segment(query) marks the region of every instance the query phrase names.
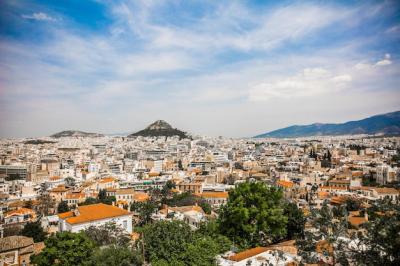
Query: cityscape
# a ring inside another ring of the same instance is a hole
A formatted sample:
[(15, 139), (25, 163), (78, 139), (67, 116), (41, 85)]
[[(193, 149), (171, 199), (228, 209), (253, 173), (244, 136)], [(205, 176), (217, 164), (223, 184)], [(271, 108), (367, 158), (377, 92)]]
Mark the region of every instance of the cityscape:
[(398, 63), (400, 52), (400, 5), (398, 1), (308, 1), (53, 1), (21, 0), (0, 2), (0, 266), (57, 265), (110, 266), (193, 266), (400, 265), (400, 70)]

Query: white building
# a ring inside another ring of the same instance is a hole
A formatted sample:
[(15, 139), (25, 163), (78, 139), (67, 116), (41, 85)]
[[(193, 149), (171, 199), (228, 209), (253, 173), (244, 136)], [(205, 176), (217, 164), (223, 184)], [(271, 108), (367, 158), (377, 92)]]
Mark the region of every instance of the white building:
[(78, 232), (87, 228), (91, 226), (99, 226), (108, 223), (115, 223), (125, 229), (128, 233), (132, 233), (132, 214), (126, 210), (113, 206), (100, 203), (99, 204), (95, 204), (83, 206), (78, 207), (75, 211), (66, 212), (58, 215), (59, 219), (59, 231), (63, 231)]

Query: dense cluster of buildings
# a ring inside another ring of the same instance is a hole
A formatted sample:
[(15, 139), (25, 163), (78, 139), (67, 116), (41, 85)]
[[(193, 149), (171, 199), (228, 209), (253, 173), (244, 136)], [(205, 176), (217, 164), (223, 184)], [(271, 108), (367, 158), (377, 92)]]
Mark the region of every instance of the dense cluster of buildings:
[[(134, 233), (133, 222), (136, 214), (130, 211), (129, 205), (150, 200), (149, 191), (156, 188), (162, 189), (169, 181), (175, 184), (174, 193), (189, 192), (207, 201), (215, 211), (228, 200), (228, 192), (237, 183), (256, 180), (282, 188), (287, 198), (296, 203), (301, 208), (320, 207), (325, 200), (334, 206), (351, 197), (366, 203), (385, 198), (398, 202), (400, 193), (398, 187), (400, 176), (399, 159), (400, 137), (370, 137), (364, 136), (322, 137), (291, 139), (237, 139), (197, 137), (193, 139), (136, 137), (132, 138), (104, 136), (91, 138), (77, 137), (50, 138), (35, 142), (24, 140), (0, 140), (0, 230), (3, 238), (10, 232), (10, 228), (22, 227), (28, 222), (39, 220), (48, 232), (65, 231), (77, 232), (92, 225), (100, 225), (111, 221), (117, 223), (129, 233)], [(170, 219), (180, 219), (195, 228), (209, 216), (197, 205), (187, 206), (165, 206), (151, 217), (155, 220)], [(220, 259), (220, 265), (248, 265), (243, 262), (254, 258), (254, 266), (262, 255), (271, 256), (268, 248), (262, 248)], [(100, 203), (81, 206), (88, 198), (97, 198), (100, 191), (106, 191), (106, 195), (115, 198), (111, 205)], [(349, 213), (349, 222), (356, 226), (369, 219)], [(57, 213), (57, 206), (64, 200), (72, 210), (64, 213)], [(16, 260), (15, 251), (5, 250), (0, 250), (3, 261), (10, 254), (9, 260)], [(46, 195), (52, 202), (44, 212), (43, 199)], [(30, 240), (24, 240), (24, 245), (32, 249)], [(281, 249), (292, 250), (285, 242)], [(294, 252), (286, 252), (289, 261)], [(4, 244), (8, 249), (13, 245)]]

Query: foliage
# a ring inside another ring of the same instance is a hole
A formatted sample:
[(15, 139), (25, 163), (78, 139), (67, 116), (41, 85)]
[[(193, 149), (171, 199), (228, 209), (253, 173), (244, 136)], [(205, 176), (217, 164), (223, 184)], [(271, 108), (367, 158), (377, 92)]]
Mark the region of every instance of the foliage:
[(201, 200), (199, 203), (199, 205), (203, 210), (206, 214), (211, 214), (212, 209), (210, 204), (204, 200)]
[(64, 180), (67, 186), (71, 186), (71, 187), (75, 186), (75, 182), (76, 183), (74, 178), (72, 177), (66, 177), (68, 178), (64, 178), (66, 179)]
[(364, 225), (365, 233), (360, 232), (355, 236), (358, 242), (358, 246), (365, 247), (362, 249), (353, 249), (352, 252), (353, 256), (352, 259), (357, 262), (358, 265), (400, 265), (400, 238), (399, 234), (400, 230), (400, 208), (397, 204), (393, 204), (389, 201), (379, 201), (376, 206), (379, 210), (380, 215), (371, 216), (370, 221)]
[(130, 241), (130, 237), (128, 233), (122, 228), (115, 223), (110, 222), (103, 225), (97, 226), (91, 226), (83, 232), (95, 243), (99, 246), (111, 245), (111, 244), (119, 246), (128, 246)]
[(178, 168), (179, 170), (183, 170), (182, 160), (179, 160), (178, 163)]
[(140, 253), (127, 247), (124, 247), (113, 245), (96, 250), (91, 258), (91, 265), (96, 266), (107, 266), (111, 265), (118, 266), (137, 266), (142, 265), (142, 259)]
[(288, 202), (285, 206), (284, 211), (284, 215), (287, 216), (288, 221), (286, 227), (287, 233), (287, 237), (288, 239), (292, 239), (297, 236), (302, 236), (304, 232), (305, 220), (305, 218), (302, 211), (298, 208), (296, 204)]
[(3, 231), (4, 237), (5, 237), (17, 235), (21, 235), (20, 234), (22, 230), (20, 225), (8, 225), (10, 226), (5, 226), (4, 229), (4, 233)]
[(131, 206), (130, 210), (133, 211), (137, 212), (139, 216), (139, 220), (138, 224), (140, 225), (144, 225), (150, 222), (152, 214), (158, 209), (158, 206), (156, 202), (152, 200), (147, 200), (149, 201), (139, 202), (134, 202)]
[(161, 221), (145, 227), (143, 231), (144, 237), (144, 246), (146, 253), (146, 258), (150, 261), (152, 265), (182, 265), (187, 266), (196, 265), (200, 266), (215, 265), (215, 261), (216, 255), (226, 251), (230, 248), (231, 242), (225, 237), (215, 233), (215, 223), (208, 227), (205, 223), (202, 230), (192, 232), (188, 225), (180, 221)]
[(186, 192), (179, 194), (175, 194), (172, 198), (167, 200), (167, 204), (170, 206), (183, 206), (196, 205), (194, 204), (198, 201), (198, 197), (197, 197), (191, 193), (187, 192)]
[(237, 185), (235, 189), (230, 191), (228, 201), (221, 209), (218, 222), (220, 226), (221, 233), (227, 236), (243, 248), (268, 245), (276, 240), (285, 236), (286, 232), (287, 217), (283, 215), (283, 194), (280, 189), (273, 187), (269, 187), (263, 183), (259, 182), (248, 182)]
[(100, 203), (109, 204), (107, 205), (112, 205), (112, 203), (116, 201), (116, 200), (115, 196), (107, 196), (106, 191), (106, 189), (101, 189), (98, 194), (98, 200)]
[(177, 188), (176, 187), (175, 183), (170, 180), (168, 180), (160, 192), (162, 197), (162, 202), (164, 202), (164, 204), (167, 200), (167, 198), (170, 198), (172, 194), (171, 190), (175, 188)]
[(302, 261), (306, 263), (313, 263), (318, 262), (319, 258), (316, 252), (316, 244), (322, 240), (327, 241), (332, 248), (330, 252), (333, 264), (338, 263), (342, 265), (400, 265), (400, 255), (398, 251), (400, 247), (400, 240), (399, 236), (400, 228), (400, 207), (387, 201), (379, 201), (367, 211), (371, 214), (369, 221), (361, 225), (362, 229), (357, 231), (351, 231), (347, 230), (347, 220), (345, 207), (340, 210), (335, 212), (344, 214), (340, 216), (334, 216), (334, 211), (325, 204), (320, 210), (312, 210), (310, 220), (311, 224), (316, 230), (306, 232), (304, 239), (297, 239), (298, 253), (302, 258)]
[(88, 261), (92, 255), (95, 244), (84, 234), (80, 233), (62, 232), (51, 236), (45, 240), (45, 247), (42, 252), (37, 255), (31, 255), (31, 262), (35, 265), (43, 266), (52, 265), (62, 265), (69, 266), (84, 265), (88, 265)]
[(296, 243), (298, 247), (298, 254), (301, 256), (304, 263), (315, 263), (320, 262), (321, 256), (317, 251), (317, 246), (322, 243), (326, 243), (325, 246), (334, 263), (340, 258), (342, 265), (346, 265), (348, 264), (344, 243), (339, 239), (347, 237), (347, 221), (344, 216), (340, 217), (336, 216), (331, 208), (325, 202), (320, 210), (314, 209), (311, 210), (311, 216), (309, 220), (311, 226), (316, 230), (309, 231), (305, 231), (303, 239), (297, 239)]
[(81, 206), (85, 205), (88, 205), (95, 204), (99, 202), (96, 198), (91, 197), (87, 197), (89, 198), (86, 198), (84, 202), (80, 203), (77, 204)]
[(45, 240), (47, 233), (45, 232), (44, 231), (39, 221), (35, 222), (29, 222), (26, 224), (21, 232), (21, 233), (23, 236), (32, 237), (35, 243), (36, 242), (41, 242)]
[(234, 176), (230, 174), (231, 175), (229, 175), (226, 177), (225, 178), (223, 181), (223, 183), (230, 185), (234, 185), (235, 181), (235, 177)]
[(184, 251), (181, 255), (181, 259), (186, 265), (203, 266), (215, 265), (215, 259), (216, 255), (220, 253), (220, 248), (216, 242), (212, 238), (207, 236), (208, 237), (204, 237), (198, 238), (194, 241), (187, 244)]
[(57, 212), (60, 213), (64, 213), (69, 211), (70, 209), (66, 201), (61, 201), (58, 206), (57, 208)]
[(347, 211), (355, 211), (359, 210), (361, 205), (360, 201), (352, 198), (347, 198), (345, 202), (345, 204)]
[(216, 221), (212, 220), (211, 221), (204, 223), (201, 224), (199, 229), (196, 232), (195, 237), (207, 236), (208, 237), (212, 238), (214, 242), (218, 244), (219, 251), (218, 249), (218, 254), (223, 253), (231, 249), (232, 245), (232, 242), (225, 236), (220, 234), (219, 229), (219, 227)]
[(172, 264), (172, 262), (177, 261), (181, 258), (181, 254), (185, 251), (185, 246), (193, 240), (193, 234), (189, 226), (183, 222), (179, 221), (160, 221), (153, 224), (146, 225), (143, 229), (143, 237), (145, 253), (146, 258), (152, 262), (162, 260)]
[(50, 210), (52, 210), (55, 206), (55, 200), (48, 194), (44, 194), (40, 196), (39, 195), (38, 200), (39, 204), (38, 205), (39, 212), (44, 216), (46, 216), (50, 215)]

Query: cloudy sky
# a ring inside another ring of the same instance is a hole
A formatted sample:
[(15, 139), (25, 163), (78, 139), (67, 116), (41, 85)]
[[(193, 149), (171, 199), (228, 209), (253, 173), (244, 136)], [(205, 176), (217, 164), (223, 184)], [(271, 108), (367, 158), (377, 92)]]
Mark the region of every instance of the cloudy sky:
[(199, 1), (117, 1), (84, 1), (80, 0), (58, 1), (20, 1), (2, 0), (0, 4), (0, 137), (26, 137), (45, 136), (66, 129), (72, 129), (105, 133), (130, 132), (140, 129), (157, 119), (163, 119), (181, 129), (198, 134), (234, 137), (250, 136), (290, 125), (318, 122), (340, 122), (359, 119), (376, 114), (400, 110), (400, 1)]

